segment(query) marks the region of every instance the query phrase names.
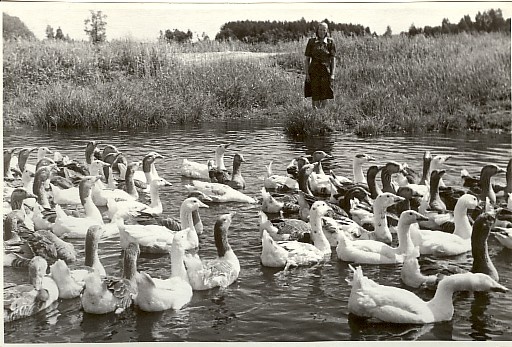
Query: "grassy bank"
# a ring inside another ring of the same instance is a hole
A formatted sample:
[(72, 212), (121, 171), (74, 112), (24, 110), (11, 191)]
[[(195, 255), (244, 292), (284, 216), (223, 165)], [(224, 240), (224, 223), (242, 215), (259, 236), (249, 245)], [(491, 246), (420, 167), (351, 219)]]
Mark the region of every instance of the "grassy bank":
[[(302, 67), (306, 40), (275, 46), (254, 46), (214, 42), (191, 45), (142, 44), (131, 42), (114, 42), (95, 47), (85, 43), (37, 42), (4, 42), (4, 127), (21, 122), (43, 127), (123, 128), (168, 125), (172, 123), (201, 122), (224, 117), (243, 117), (256, 111), (274, 113), (276, 109), (283, 110), (286, 132), (300, 136), (342, 129), (362, 134), (394, 132), (481, 130), (487, 128), (511, 129), (510, 110), (510, 36), (491, 34), (474, 36), (463, 35), (434, 38), (415, 37), (371, 38), (347, 38), (335, 35), (338, 67), (334, 88), (335, 99), (323, 112), (313, 112), (302, 96)], [(249, 51), (281, 53), (267, 56), (209, 54), (221, 51)], [(193, 57), (183, 53), (204, 53)]]

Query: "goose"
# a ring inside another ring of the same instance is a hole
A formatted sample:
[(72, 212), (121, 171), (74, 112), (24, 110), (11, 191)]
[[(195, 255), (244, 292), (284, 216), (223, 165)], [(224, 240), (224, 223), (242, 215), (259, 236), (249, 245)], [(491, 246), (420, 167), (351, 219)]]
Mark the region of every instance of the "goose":
[[(64, 238), (85, 238), (88, 228), (92, 225), (104, 225), (102, 214), (94, 203), (91, 194), (92, 187), (102, 176), (85, 176), (79, 184), (80, 198), (85, 211), (85, 217), (80, 217), (68, 216), (59, 205), (55, 206), (56, 217), (55, 222), (52, 227), (52, 231), (58, 236)], [(110, 231), (114, 234), (116, 233), (115, 229)]]
[(193, 180), (191, 184), (184, 185), (189, 192), (195, 191), (199, 191), (211, 198), (213, 202), (221, 203), (228, 202), (236, 202), (256, 204), (257, 200), (241, 192), (226, 185), (219, 183), (211, 183), (197, 180)]
[(417, 259), (420, 255), (419, 248), (417, 245), (412, 251), (407, 254), (403, 263), (400, 274), (401, 274), (401, 279), (404, 284), (409, 287), (415, 288), (436, 286), (438, 283), (442, 275), (438, 273), (437, 275), (430, 275), (426, 276), (421, 273), (419, 264)]
[[(9, 213), (15, 210), (19, 210), (23, 208), (22, 206), (26, 204), (25, 199), (37, 199), (37, 196), (31, 193), (25, 188), (14, 188), (11, 193), (8, 204), (7, 201), (4, 201), (4, 206), (2, 211), (4, 215)], [(35, 203), (31, 203), (27, 205), (35, 205)]]
[[(7, 215), (4, 221), (4, 250), (7, 245), (10, 251), (19, 253), (24, 257), (30, 259), (36, 256), (40, 256), (51, 262), (61, 259), (68, 263), (76, 262), (77, 253), (73, 245), (62, 240), (49, 230), (27, 231), (23, 231), (19, 226), (19, 222), (22, 222), (25, 217), (21, 211), (17, 210)], [(11, 264), (6, 265), (11, 267)]]
[(369, 212), (365, 209), (351, 210), (352, 219), (358, 224), (363, 227), (366, 225), (373, 225), (376, 240), (391, 244), (392, 236), (388, 224), (386, 211), (388, 207), (405, 200), (404, 198), (391, 193), (382, 193), (374, 200), (372, 208), (374, 213)]
[[(27, 169), (25, 169), (22, 173), (21, 178), (22, 188), (30, 192), (33, 192), (33, 186), (34, 178), (35, 176), (33, 172)], [(17, 188), (20, 188), (17, 186), (11, 186), (5, 183), (4, 184), (3, 191), (3, 195), (4, 201), (9, 202), (13, 191)]]
[(500, 244), (506, 248), (511, 249), (512, 249), (512, 228), (495, 227), (493, 230), (493, 234)]
[(397, 230), (398, 236), (398, 247), (394, 248), (382, 242), (373, 240), (350, 240), (341, 232), (336, 249), (337, 256), (341, 261), (354, 262), (364, 264), (390, 264), (403, 263), (406, 254), (412, 251), (413, 245), (409, 231), (411, 224), (426, 218), (417, 212), (412, 210), (408, 210), (401, 213)]
[(275, 198), (267, 191), (265, 187), (262, 187), (261, 192), (261, 198), (262, 206), (261, 208), (263, 212), (271, 214), (276, 214), (282, 212), (290, 213), (297, 212), (298, 208), (297, 204), (290, 202), (279, 201)]
[[(109, 164), (110, 164), (112, 171), (120, 172), (119, 164), (124, 164), (126, 167), (128, 164), (128, 162), (125, 156), (120, 152), (116, 152), (118, 153), (110, 153), (103, 157), (103, 161)], [(123, 176), (119, 175), (121, 176), (119, 177), (125, 177)]]
[(453, 217), (455, 228), (453, 234), (437, 230), (429, 230), (416, 228), (411, 231), (411, 235), (414, 245), (420, 247), (420, 254), (432, 254), (438, 256), (451, 256), (465, 253), (471, 250), (471, 241), (472, 227), (467, 214), (468, 209), (475, 209), (478, 205), (478, 198), (471, 194), (465, 194), (459, 199), (455, 208)]
[(496, 204), (496, 194), (494, 186), (492, 183), (492, 177), (497, 174), (506, 172), (505, 170), (494, 164), (489, 164), (483, 166), (480, 172), (480, 178), (471, 177), (466, 169), (461, 169), (461, 177), (463, 181), (463, 186), (468, 188), (474, 193), (479, 195), (481, 200), (485, 201), (485, 199), (487, 196), (492, 204)]
[(170, 255), (171, 257), (171, 274), (169, 278), (164, 280), (160, 279), (154, 279), (145, 272), (141, 272), (137, 275), (136, 279), (138, 290), (138, 294), (135, 300), (135, 305), (143, 311), (152, 312), (156, 312), (170, 309), (179, 310), (189, 303), (193, 295), (193, 291), (188, 279), (188, 275), (184, 263), (184, 259), (186, 243), (186, 234), (183, 230), (176, 233), (172, 243)]
[(94, 140), (90, 140), (92, 141), (88, 141), (88, 142), (85, 149), (85, 153), (86, 165), (89, 170), (89, 175), (94, 175), (93, 171), (90, 167), (93, 161), (96, 159), (101, 159), (101, 156), (98, 158), (96, 156), (100, 151), (98, 147), (99, 144)]
[(395, 194), (398, 188), (398, 184), (392, 180), (392, 175), (397, 174), (403, 171), (403, 166), (396, 162), (389, 162), (381, 169), (381, 173), (382, 191), (385, 192), (389, 192)]
[(52, 278), (46, 275), (46, 271), (48, 266), (47, 262), (43, 257), (36, 256), (30, 261), (29, 268), (29, 284), (15, 285), (4, 285), (4, 322), (10, 322), (33, 315), (47, 308), (58, 300), (58, 288)]
[(354, 175), (353, 183), (356, 184), (362, 183), (363, 184), (367, 184), (367, 179), (366, 181), (362, 167), (363, 163), (371, 162), (375, 161), (375, 158), (369, 155), (363, 154), (356, 154), (353, 160), (353, 177)]
[[(156, 152), (152, 151), (145, 155), (142, 160), (142, 170), (137, 170), (134, 172), (133, 179), (149, 186), (152, 181), (156, 179), (160, 178), (155, 165), (156, 158), (164, 158), (162, 155)], [(124, 178), (126, 176), (120, 176)]]
[(382, 166), (373, 165), (368, 168), (367, 173), (367, 180), (368, 190), (370, 194), (371, 199), (376, 199), (376, 197), (382, 193), (382, 192), (381, 188), (377, 185), (376, 180), (378, 173), (382, 170), (383, 166)]
[[(125, 248), (131, 242), (138, 243), (142, 253), (169, 253), (176, 231), (171, 230), (164, 226), (158, 225), (125, 225), (123, 219), (119, 217), (119, 232), (121, 248)], [(195, 197), (190, 197), (183, 201), (180, 208), (180, 221), (182, 230), (186, 230), (187, 244), (187, 249), (193, 249), (199, 246), (199, 241), (192, 213), (200, 208), (208, 208), (208, 206)]]
[[(125, 182), (126, 184), (126, 191), (121, 189), (109, 189), (101, 180), (97, 180), (92, 188), (92, 199), (95, 205), (99, 207), (107, 206), (108, 199), (113, 198), (119, 200), (134, 201), (138, 199), (139, 195), (135, 187), (133, 180), (133, 173), (139, 167), (139, 162), (134, 162), (128, 165)], [(103, 175), (103, 168), (111, 165), (99, 160), (94, 160), (90, 165), (91, 174), (100, 176)]]
[(309, 176), (308, 183), (310, 188), (313, 195), (321, 196), (326, 195), (331, 195), (332, 191), (332, 186), (331, 182), (330, 175), (325, 174), (322, 167), (321, 161), (317, 161), (319, 162), (314, 163), (314, 169)]
[(133, 304), (137, 296), (137, 285), (136, 281), (137, 273), (137, 261), (139, 250), (137, 244), (131, 244), (124, 250), (123, 267), (123, 275), (121, 278), (111, 277), (102, 277), (96, 272), (92, 272), (87, 275), (84, 280), (84, 288), (80, 297), (81, 307), (86, 313), (97, 314), (104, 314), (113, 312), (118, 315), (123, 312)]
[[(193, 161), (184, 158), (180, 170), (182, 176), (195, 179), (201, 179), (208, 180), (210, 179), (208, 166), (207, 163), (204, 164)], [(226, 169), (224, 162), (224, 154), (226, 150), (230, 144), (221, 144), (216, 147), (215, 152), (215, 166), (218, 170), (222, 171)]]
[[(142, 214), (154, 216), (162, 215), (163, 211), (163, 205), (161, 201), (159, 191), (161, 187), (170, 186), (173, 184), (162, 178), (155, 178), (150, 184), (150, 195), (151, 201), (149, 205), (143, 203), (138, 201), (133, 200), (123, 201), (117, 201), (116, 206), (115, 213), (116, 213), (124, 217), (129, 216), (127, 215), (136, 216)], [(113, 216), (114, 212), (109, 208), (109, 213), (111, 218)], [(109, 207), (109, 201), (111, 203), (114, 198), (110, 198), (107, 202), (107, 207)]]
[(260, 235), (265, 230), (267, 231), (272, 239), (278, 241), (291, 241), (295, 240), (303, 242), (310, 242), (311, 226), (309, 223), (296, 219), (286, 219), (282, 218), (270, 220), (263, 210), (258, 212), (259, 218), (259, 225)]
[(189, 282), (194, 290), (207, 290), (216, 287), (227, 287), (236, 281), (240, 272), (240, 264), (238, 259), (231, 247), (228, 241), (228, 231), (235, 213), (228, 213), (218, 217), (214, 227), (214, 237), (217, 250), (217, 257), (207, 261), (202, 261), (198, 256), (191, 254), (186, 254), (184, 260)]
[(235, 189), (240, 190), (244, 190), (246, 187), (246, 183), (244, 177), (242, 176), (241, 169), (241, 163), (245, 161), (244, 157), (240, 154), (239, 153), (235, 153), (233, 160), (233, 171), (231, 177), (231, 178), (227, 183), (229, 186)]
[(53, 151), (52, 151), (47, 147), (42, 146), (37, 149), (37, 156), (36, 165), (28, 163), (25, 163), (25, 165), (24, 169), (26, 168), (33, 172), (36, 172), (38, 168), (38, 163), (40, 166), (43, 162), (44, 163), (43, 159), (50, 159), (45, 157), (47, 156), (45, 155), (52, 154), (53, 154)]
[(426, 302), (408, 290), (400, 288), (381, 285), (363, 275), (361, 265), (355, 269), (349, 265), (353, 273), (352, 286), (348, 306), (349, 312), (357, 316), (373, 319), (389, 323), (412, 324), (424, 324), (451, 320), (454, 312), (453, 299), (453, 293), (459, 291), (492, 291), (505, 292), (509, 290), (498, 283), (487, 275), (479, 273), (456, 274), (443, 278), (439, 283), (435, 295), (431, 300)]
[(272, 165), (273, 161), (269, 161), (271, 162), (266, 166), (266, 171), (264, 179), (264, 188), (268, 190), (289, 191), (295, 191), (299, 189), (298, 182), (291, 177), (282, 175), (273, 174)]
[(17, 170), (16, 166), (17, 166), (12, 159), (12, 156), (15, 150), (20, 149), (19, 147), (14, 147), (9, 149), (5, 148), (3, 152), (4, 158), (4, 179), (13, 180), (14, 176), (12, 171), (13, 169)]
[(79, 205), (81, 204), (78, 187), (74, 187), (63, 189), (51, 183), (50, 182), (51, 193), (52, 191), (53, 203), (61, 205)]
[(322, 229), (322, 217), (331, 209), (324, 201), (318, 201), (313, 204), (310, 213), (311, 234), (310, 236), (313, 244), (305, 243), (293, 240), (291, 241), (274, 241), (265, 227), (262, 231), (262, 251), (260, 258), (262, 265), (268, 267), (283, 267), (286, 272), (290, 267), (311, 265), (326, 259), (331, 253), (331, 247)]
[(48, 195), (45, 188), (49, 188), (49, 184), (51, 174), (56, 170), (56, 165), (50, 166), (44, 166), (39, 169), (35, 172), (33, 187), (33, 192), (37, 197), (37, 201), (40, 205), (46, 209), (52, 209), (50, 204)]
[(309, 160), (305, 157), (300, 156), (296, 158), (295, 158), (290, 162), (286, 168), (287, 173), (293, 178), (297, 180), (298, 178), (298, 174), (300, 170), (304, 165), (309, 164), (310, 164)]

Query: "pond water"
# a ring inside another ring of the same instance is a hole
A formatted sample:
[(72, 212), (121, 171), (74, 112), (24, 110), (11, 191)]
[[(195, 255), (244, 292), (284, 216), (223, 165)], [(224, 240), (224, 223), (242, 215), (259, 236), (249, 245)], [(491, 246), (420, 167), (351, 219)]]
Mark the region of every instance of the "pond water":
[[(132, 309), (121, 316), (110, 315), (94, 316), (79, 310), (79, 299), (62, 301), (50, 309), (35, 316), (4, 325), (5, 343), (116, 342), (189, 341), (297, 341), (368, 340), (512, 340), (512, 294), (495, 293), (483, 295), (460, 293), (454, 295), (455, 314), (452, 321), (421, 326), (410, 326), (364, 323), (348, 314), (347, 302), (351, 286), (344, 280), (351, 276), (347, 263), (338, 260), (334, 251), (330, 262), (311, 268), (297, 268), (285, 274), (277, 270), (262, 267), (259, 260), (261, 245), (258, 229), (258, 205), (230, 203), (226, 204), (210, 204), (210, 208), (200, 210), (206, 230), (200, 238), (202, 258), (211, 258), (216, 254), (213, 242), (213, 225), (218, 215), (231, 211), (237, 211), (231, 227), (230, 242), (242, 265), (239, 280), (226, 289), (195, 292), (189, 305), (177, 312), (146, 313)], [(200, 126), (178, 127), (172, 130), (128, 132), (115, 130), (104, 132), (20, 130), (4, 132), (4, 146), (46, 146), (84, 162), (85, 141), (92, 140), (117, 146), (131, 160), (139, 160), (148, 152), (154, 150), (166, 157), (155, 162), (159, 174), (174, 185), (162, 189), (161, 194), (164, 204), (164, 215), (178, 216), (179, 207), (186, 194), (184, 185), (191, 181), (181, 177), (178, 170), (182, 157), (203, 162), (212, 156), (216, 144), (229, 142), (226, 164), (229, 169), (234, 152), (242, 153), (246, 161), (241, 168), (247, 183), (246, 194), (259, 198), (265, 166), (272, 159), (274, 173), (285, 174), (285, 167), (293, 157), (322, 149), (336, 157), (329, 167), (337, 174), (352, 177), (352, 157), (359, 152), (374, 155), (380, 165), (392, 160), (407, 164), (421, 172), (423, 151), (429, 150), (434, 154), (451, 154), (445, 181), (447, 185), (459, 185), (461, 167), (476, 175), (484, 164), (495, 163), (504, 168), (512, 154), (510, 135), (491, 134), (394, 136), (363, 138), (341, 133), (304, 142), (291, 139), (284, 135), (281, 126), (268, 121), (247, 121), (211, 124)], [(500, 282), (512, 290), (512, 252), (504, 248), (491, 236), (489, 240), (490, 255), (500, 274)], [(108, 274), (121, 275), (121, 253), (118, 239), (102, 242), (99, 253)], [(364, 265), (363, 270), (367, 276), (381, 284), (402, 287), (399, 266), (382, 266)], [(170, 269), (169, 256), (153, 257), (141, 256), (137, 269), (146, 271), (155, 277), (168, 277)], [(11, 282), (26, 281), (26, 274), (4, 267), (4, 280)], [(451, 258), (452, 262), (469, 270), (471, 266), (471, 254)], [(72, 240), (80, 255), (78, 263), (83, 262), (83, 240)], [(433, 297), (434, 292), (423, 290), (412, 290), (426, 301)], [(502, 174), (495, 179), (503, 183), (506, 178)]]

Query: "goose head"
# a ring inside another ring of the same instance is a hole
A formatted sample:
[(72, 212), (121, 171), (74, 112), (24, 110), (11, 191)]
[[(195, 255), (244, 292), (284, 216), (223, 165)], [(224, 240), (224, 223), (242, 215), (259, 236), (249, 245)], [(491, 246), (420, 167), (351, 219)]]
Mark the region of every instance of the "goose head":
[(228, 231), (232, 221), (232, 219), (236, 212), (232, 212), (230, 213), (224, 214), (218, 217), (214, 226), (214, 238), (217, 251), (219, 257), (223, 257), (227, 251), (231, 249), (231, 248), (228, 242)]
[(354, 163), (361, 164), (365, 163), (366, 162), (371, 162), (375, 161), (375, 158), (369, 155), (363, 154), (356, 154), (356, 155), (354, 158)]
[(400, 186), (397, 191), (397, 195), (406, 199), (406, 200), (410, 200), (414, 198), (419, 198), (423, 197), (423, 195), (419, 193), (414, 189), (408, 186)]
[(413, 210), (407, 210), (403, 212), (402, 212), (399, 219), (399, 229), (401, 225), (403, 226), (407, 226), (417, 222), (424, 221), (429, 221), (428, 217), (425, 216)]
[(441, 179), (444, 175), (447, 172), (444, 170), (434, 170), (431, 172), (430, 183), (430, 187), (438, 187)]
[(384, 169), (387, 173), (391, 174), (395, 174), (400, 173), (400, 172), (405, 173), (404, 170), (403, 165), (399, 163), (394, 161), (391, 161), (387, 163), (386, 164), (381, 170), (384, 172)]
[(242, 154), (236, 153), (235, 154), (233, 158), (233, 163), (235, 166), (235, 163), (239, 165), (241, 164), (239, 163), (245, 162), (245, 160)]
[(23, 201), (26, 199), (30, 198), (34, 198), (38, 199), (36, 195), (29, 192), (26, 189), (22, 188), (17, 188), (15, 189), (14, 189), (11, 195), (11, 200), (10, 204), (12, 210), (18, 210), (22, 208)]
[(44, 157), (48, 154), (53, 154), (53, 150), (52, 152), (48, 147), (43, 146), (38, 148), (37, 155), (38, 160), (42, 159)]
[(463, 207), (470, 210), (475, 209), (480, 205), (480, 201), (479, 200), (476, 196), (472, 194), (467, 193), (463, 195), (456, 201)]
[(92, 140), (88, 142), (86, 146), (85, 153), (86, 162), (87, 164), (91, 164), (94, 159), (94, 154), (100, 150), (97, 148), (98, 144), (95, 140)]
[(386, 192), (388, 193), (383, 193), (378, 196), (375, 200), (373, 204), (374, 208), (374, 210), (381, 211), (385, 210), (388, 207), (405, 200), (405, 198), (396, 195), (392, 193)]
[(333, 159), (333, 156), (321, 150), (318, 150), (314, 152), (313, 153), (311, 156), (311, 161), (312, 163), (319, 162), (323, 160)]
[(23, 171), (25, 168), (26, 163), (30, 154), (38, 149), (37, 147), (34, 147), (30, 148), (22, 148), (18, 155), (18, 165), (21, 171)]
[(82, 205), (85, 205), (87, 198), (90, 197), (91, 190), (94, 185), (102, 176), (98, 175), (99, 176), (84, 176), (80, 182), (79, 185), (79, 194)]
[(111, 154), (115, 154), (119, 153), (119, 150), (113, 145), (107, 144), (103, 149), (101, 157), (104, 161), (108, 155)]
[(500, 284), (489, 276), (485, 274), (481, 273), (463, 273), (459, 274), (456, 274), (444, 277), (439, 283), (438, 290), (444, 291), (446, 287), (453, 292), (458, 291), (468, 291), (481, 292), (486, 291), (503, 292), (507, 292), (509, 289)]
[(151, 166), (155, 161), (158, 158), (162, 158), (164, 157), (156, 152), (151, 152), (144, 156), (144, 157), (142, 161), (142, 168), (144, 172), (151, 172)]
[(185, 210), (192, 211), (196, 211), (200, 208), (209, 208), (209, 206), (204, 203), (198, 198), (194, 196), (185, 199), (182, 203), (181, 208)]
[(443, 168), (447, 160), (451, 158), (451, 155), (436, 155), (431, 159), (430, 166), (430, 170), (439, 170)]
[(110, 166), (110, 164), (101, 160), (94, 159), (90, 164), (90, 175), (93, 176), (102, 175), (104, 166), (105, 167)]
[(167, 186), (172, 186), (172, 183), (171, 183), (166, 180), (162, 178), (156, 178), (158, 179), (153, 179), (150, 184), (150, 188), (151, 187), (157, 188)]
[(46, 274), (46, 272), (48, 265), (46, 260), (40, 256), (36, 256), (30, 260), (28, 269), (29, 271), (29, 276), (30, 282), (37, 290), (41, 289), (42, 285), (43, 278)]

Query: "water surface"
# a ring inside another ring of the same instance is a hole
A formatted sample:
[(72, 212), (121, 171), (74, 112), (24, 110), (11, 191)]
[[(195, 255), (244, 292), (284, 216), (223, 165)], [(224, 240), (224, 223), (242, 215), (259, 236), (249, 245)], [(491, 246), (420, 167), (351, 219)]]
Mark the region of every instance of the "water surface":
[[(460, 293), (454, 296), (455, 313), (452, 321), (421, 326), (407, 326), (366, 323), (348, 314), (347, 301), (350, 293), (348, 264), (337, 260), (335, 252), (327, 263), (310, 268), (298, 268), (286, 274), (260, 266), (259, 258), (261, 246), (258, 230), (258, 205), (231, 203), (227, 204), (211, 204), (209, 209), (201, 210), (206, 232), (200, 236), (202, 258), (214, 258), (213, 225), (217, 216), (230, 211), (238, 211), (233, 220), (230, 242), (241, 263), (239, 280), (227, 289), (195, 292), (189, 306), (178, 312), (146, 313), (132, 309), (121, 316), (110, 315), (96, 316), (79, 311), (79, 300), (60, 301), (53, 309), (20, 321), (3, 325), (6, 343), (197, 341), (320, 341), (343, 340), (512, 340), (511, 314), (512, 295), (499, 293), (479, 295)], [(204, 162), (212, 156), (216, 144), (228, 142), (232, 144), (227, 153), (226, 165), (230, 169), (233, 153), (240, 152), (245, 157), (242, 170), (247, 183), (246, 194), (259, 197), (265, 166), (272, 159), (274, 173), (285, 174), (285, 167), (293, 157), (322, 149), (334, 156), (335, 160), (324, 168), (352, 178), (352, 159), (357, 152), (372, 155), (382, 164), (392, 160), (404, 163), (421, 172), (423, 151), (429, 150), (434, 154), (451, 154), (445, 181), (448, 185), (460, 185), (460, 169), (465, 168), (472, 174), (478, 175), (483, 165), (493, 163), (505, 168), (512, 154), (509, 135), (490, 134), (403, 136), (365, 138), (339, 133), (329, 137), (297, 142), (283, 134), (281, 125), (270, 122), (246, 121), (183, 127), (159, 132), (153, 131), (130, 132), (113, 130), (108, 132), (18, 130), (4, 132), (4, 147), (44, 145), (83, 162), (86, 141), (94, 139), (102, 144), (114, 144), (131, 160), (140, 160), (149, 151), (157, 151), (166, 158), (155, 163), (160, 174), (174, 185), (163, 189), (164, 215), (178, 217), (179, 206), (186, 195), (184, 185), (191, 181), (179, 175), (179, 164), (183, 158)], [(512, 252), (503, 248), (492, 236), (489, 240), (490, 254), (500, 274), (500, 282), (512, 289)], [(102, 242), (99, 253), (108, 274), (121, 275), (121, 255), (118, 239)], [(401, 287), (399, 266), (383, 266), (363, 265), (363, 271), (367, 276), (381, 284)], [(137, 267), (156, 277), (169, 277), (170, 257), (140, 257)], [(24, 282), (26, 274), (4, 267), (4, 280), (11, 282)], [(453, 263), (470, 270), (471, 254), (450, 258)], [(83, 261), (83, 240), (72, 240), (80, 254), (79, 263)], [(433, 291), (414, 290), (425, 301), (433, 297)], [(502, 174), (495, 179), (503, 183), (506, 178)]]

